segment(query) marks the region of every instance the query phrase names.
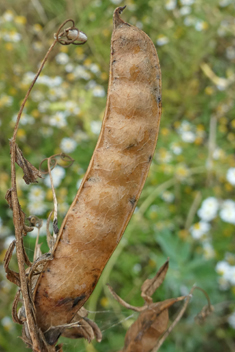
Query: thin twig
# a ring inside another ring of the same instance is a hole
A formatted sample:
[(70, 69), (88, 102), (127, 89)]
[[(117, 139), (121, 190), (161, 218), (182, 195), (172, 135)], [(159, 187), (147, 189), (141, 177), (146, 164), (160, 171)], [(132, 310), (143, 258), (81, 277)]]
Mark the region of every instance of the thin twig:
[[(50, 179), (52, 192), (53, 196), (53, 204), (54, 202), (53, 215), (54, 219), (53, 221), (53, 225), (55, 224), (57, 225), (58, 218), (57, 213), (58, 215), (58, 204), (56, 196), (55, 189), (54, 187), (52, 174), (50, 165), (51, 161), (51, 156), (47, 161), (48, 171)], [(55, 230), (55, 226), (53, 226), (53, 238), (56, 240), (58, 232), (56, 231)]]

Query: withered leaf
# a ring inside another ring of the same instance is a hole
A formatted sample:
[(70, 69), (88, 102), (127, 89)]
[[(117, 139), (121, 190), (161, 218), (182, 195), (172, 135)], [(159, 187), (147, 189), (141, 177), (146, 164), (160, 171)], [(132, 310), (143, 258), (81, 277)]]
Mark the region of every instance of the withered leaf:
[(164, 333), (167, 328), (168, 320), (168, 308), (175, 303), (186, 298), (184, 297), (179, 297), (166, 300), (162, 302), (154, 303), (146, 307), (146, 309), (142, 312), (140, 314), (136, 321), (133, 323), (127, 332), (125, 339), (125, 343), (122, 352), (149, 352), (155, 347), (156, 343), (160, 336)]
[(11, 210), (13, 209), (12, 202), (12, 198), (11, 194), (12, 190), (10, 189), (8, 190), (7, 191), (5, 197), (6, 200)]
[(141, 295), (144, 300), (148, 303), (152, 303), (152, 299), (151, 297), (153, 294), (162, 283), (163, 282), (165, 277), (168, 270), (169, 264), (169, 258), (162, 266), (158, 271), (154, 278), (145, 280), (141, 288)]
[[(40, 171), (35, 167), (24, 157), (23, 153), (20, 149), (16, 143), (15, 145), (15, 160), (17, 164), (21, 167), (24, 173), (23, 179), (25, 180), (26, 184), (34, 183), (36, 182), (37, 184), (37, 178), (42, 178), (42, 175)], [(12, 147), (12, 144), (10, 139), (10, 147)]]
[(20, 287), (20, 278), (19, 273), (18, 273), (14, 271), (9, 268), (9, 264), (15, 247), (16, 241), (13, 241), (10, 245), (5, 255), (4, 260), (4, 267), (6, 274), (7, 279), (12, 282), (16, 285)]

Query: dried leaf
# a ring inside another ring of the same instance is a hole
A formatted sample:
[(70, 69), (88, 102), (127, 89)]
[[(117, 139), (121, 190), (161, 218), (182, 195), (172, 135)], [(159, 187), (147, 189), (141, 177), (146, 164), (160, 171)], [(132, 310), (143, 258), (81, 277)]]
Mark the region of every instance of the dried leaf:
[(5, 255), (4, 260), (4, 268), (7, 275), (6, 274), (7, 279), (16, 285), (20, 287), (20, 277), (18, 273), (14, 271), (9, 268), (9, 264), (15, 247), (16, 241), (13, 241), (10, 245)]
[(141, 312), (139, 316), (135, 322), (131, 326), (127, 332), (125, 339), (125, 343), (122, 352), (150, 352), (155, 346), (157, 341), (167, 328), (168, 320), (168, 308), (175, 303), (186, 298), (184, 297), (179, 297), (177, 298), (169, 299), (162, 302), (152, 304), (146, 307), (145, 311)]
[(19, 317), (17, 313), (17, 307), (20, 300), (20, 291), (21, 293), (20, 288), (17, 292), (13, 302), (12, 311), (12, 317), (14, 322), (19, 324), (21, 325), (25, 324), (24, 323)]
[(151, 279), (147, 279), (143, 284), (141, 288), (141, 295), (144, 300), (148, 303), (152, 303), (152, 299), (151, 297), (153, 294), (162, 283), (163, 282), (165, 277), (168, 270), (169, 264), (169, 259), (168, 259), (159, 270), (155, 276), (155, 277)]
[[(26, 184), (34, 183), (36, 182), (37, 184), (37, 178), (42, 178), (42, 175), (40, 171), (35, 167), (24, 157), (23, 153), (20, 149), (16, 143), (15, 146), (15, 161), (22, 169), (24, 173), (23, 179), (25, 180)], [(10, 146), (12, 149), (12, 144), (10, 139)]]
[(12, 190), (10, 189), (8, 190), (7, 191), (5, 197), (6, 200), (11, 210), (13, 209), (12, 200), (11, 194)]

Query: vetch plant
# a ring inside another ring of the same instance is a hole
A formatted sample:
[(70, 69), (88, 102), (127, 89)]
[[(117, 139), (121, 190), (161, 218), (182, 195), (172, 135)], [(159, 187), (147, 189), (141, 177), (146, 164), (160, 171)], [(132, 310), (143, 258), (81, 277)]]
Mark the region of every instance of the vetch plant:
[[(13, 212), (16, 239), (10, 245), (6, 253), (4, 266), (8, 279), (19, 287), (13, 304), (12, 313), (14, 322), (23, 325), (22, 338), (28, 347), (37, 352), (49, 352), (62, 351), (62, 345), (56, 345), (60, 335), (71, 338), (83, 337), (90, 342), (95, 338), (99, 343), (103, 337), (97, 325), (87, 317), (88, 312), (83, 306), (93, 291), (106, 264), (119, 242), (134, 211), (147, 176), (157, 142), (161, 113), (161, 70), (156, 50), (151, 40), (143, 31), (123, 21), (120, 16), (125, 7), (119, 7), (114, 11), (113, 22), (114, 26), (111, 42), (110, 75), (106, 109), (99, 138), (88, 169), (83, 179), (78, 181), (79, 190), (59, 229), (58, 224), (58, 203), (55, 190), (66, 174), (63, 168), (71, 166), (74, 160), (64, 153), (55, 154), (41, 162), (38, 170), (25, 157), (16, 143), (16, 138), (22, 112), (28, 97), (51, 51), (57, 42), (63, 45), (83, 45), (87, 39), (86, 35), (75, 27), (73, 20), (67, 20), (60, 27), (54, 37), (54, 41), (47, 53), (25, 97), (17, 117), (13, 136), (10, 141), (11, 159), (11, 177), (12, 187), (7, 191), (6, 199)], [(115, 299), (125, 307), (140, 313), (138, 319), (128, 330), (123, 351), (128, 352), (134, 345), (136, 351), (146, 352), (157, 351), (165, 339), (184, 313), (195, 288), (203, 291), (209, 303), (198, 316), (198, 320), (203, 321), (213, 310), (207, 295), (203, 290), (194, 286), (188, 295), (154, 303), (151, 296), (164, 280), (168, 267), (168, 260), (160, 269), (153, 279), (146, 279), (142, 286), (141, 295), (146, 303), (141, 307), (134, 307), (125, 302), (110, 289)], [(27, 217), (21, 208), (17, 192), (15, 162), (22, 168), (26, 184), (34, 183), (48, 173), (44, 182), (51, 186), (54, 206), (49, 215), (46, 226), (47, 243), (50, 251), (42, 255), (39, 242), (40, 232), (44, 224), (42, 220), (36, 216), (42, 212), (44, 195), (40, 187), (32, 186), (30, 196), (36, 195), (28, 205), (33, 206), (34, 214)], [(28, 259), (22, 238), (35, 229), (37, 233), (33, 262)], [(185, 303), (171, 326), (167, 329), (168, 309), (172, 304), (185, 299)], [(9, 265), (15, 246), (18, 261), (19, 273), (10, 269)], [(61, 111), (53, 121), (52, 126), (63, 127), (67, 116)], [(174, 200), (173, 194), (164, 192), (164, 186), (157, 190), (168, 203)], [(43, 82), (52, 87), (59, 85), (60, 77), (48, 81), (45, 75)], [(186, 166), (175, 172), (178, 177), (185, 178), (189, 172)], [(62, 213), (67, 209), (67, 203), (61, 202)], [(50, 231), (50, 221), (53, 214), (53, 235)], [(61, 30), (68, 21), (72, 23), (71, 27)], [(76, 141), (66, 148), (74, 151)], [(98, 97), (104, 94), (97, 85), (99, 93), (93, 94)], [(60, 63), (67, 61), (67, 57), (60, 56)], [(166, 182), (168, 186), (175, 183), (171, 180)], [(142, 206), (139, 217), (146, 209)], [(68, 140), (61, 144), (66, 149), (65, 142), (72, 142)], [(18, 311), (18, 305), (21, 301), (21, 307)], [(24, 221), (29, 220), (29, 226)], [(33, 204), (35, 198), (38, 202)]]

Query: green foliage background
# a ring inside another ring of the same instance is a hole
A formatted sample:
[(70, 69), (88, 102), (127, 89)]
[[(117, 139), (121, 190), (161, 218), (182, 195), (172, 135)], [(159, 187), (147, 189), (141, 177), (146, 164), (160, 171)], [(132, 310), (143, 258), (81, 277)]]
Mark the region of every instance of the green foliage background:
[[(88, 42), (82, 47), (56, 45), (43, 72), (44, 83), (37, 83), (27, 103), (25, 121), (20, 127), (17, 142), (28, 160), (37, 167), (43, 159), (61, 151), (63, 138), (71, 138), (74, 148), (70, 154), (75, 160), (73, 166), (66, 170), (66, 177), (61, 178), (57, 193), (62, 219), (77, 190), (77, 182), (83, 178), (98, 137), (98, 129), (104, 113), (108, 80), (110, 40), (112, 29), (112, 13), (117, 5), (127, 5), (123, 19), (142, 28), (150, 37), (156, 45), (162, 69), (163, 91), (162, 95), (163, 111), (158, 145), (148, 178), (134, 215), (118, 247), (102, 275), (97, 287), (86, 305), (103, 332), (102, 344), (62, 339), (65, 351), (118, 351), (123, 345), (125, 332), (137, 316), (117, 305), (104, 285), (109, 282), (120, 296), (133, 305), (141, 305), (140, 288), (145, 279), (153, 276), (166, 259), (170, 257), (170, 268), (165, 282), (155, 295), (157, 301), (187, 293), (194, 283), (206, 290), (215, 309), (213, 314), (202, 327), (193, 322), (195, 316), (206, 303), (205, 297), (196, 292), (185, 315), (161, 348), (162, 352), (235, 351), (235, 324), (231, 317), (234, 311), (235, 270), (226, 282), (226, 272), (218, 272), (218, 262), (226, 262), (235, 269), (235, 258), (234, 221), (226, 222), (220, 212), (207, 221), (211, 230), (196, 239), (193, 231), (201, 226), (197, 212), (203, 200), (213, 196), (220, 204), (227, 199), (234, 200), (235, 193), (233, 180), (228, 181), (227, 172), (235, 167), (234, 151), (235, 143), (234, 89), (235, 85), (235, 5), (233, 0), (183, 0), (179, 1), (141, 0), (123, 2), (104, 0), (56, 0), (2, 0), (0, 6), (0, 47), (1, 53), (0, 76), (0, 109), (1, 129), (0, 133), (1, 153), (0, 198), (1, 214), (0, 257), (2, 261), (13, 234), (12, 215), (4, 198), (6, 192), (10, 187), (10, 170), (9, 143), (14, 127), (14, 117), (29, 86), (29, 72), (36, 72), (39, 64), (53, 40), (53, 34), (65, 19), (73, 18), (78, 27), (88, 35)], [(3, 268), (0, 272), (0, 351), (24, 352), (26, 348), (19, 338), (21, 328), (11, 322), (11, 307), (17, 287), (6, 281)], [(18, 169), (17, 176), (21, 206), (27, 215), (34, 213), (45, 220), (53, 206), (51, 191), (40, 179), (34, 196), (39, 194), (40, 202), (32, 200), (33, 186), (23, 186), (22, 172)], [(30, 234), (24, 240), (29, 255), (32, 260), (35, 237)], [(61, 77), (61, 82), (54, 87), (48, 83), (55, 76)], [(47, 251), (45, 237), (42, 232), (43, 252)], [(179, 307), (173, 307), (170, 314), (172, 320)], [(16, 260), (14, 256), (10, 265), (17, 270)]]

